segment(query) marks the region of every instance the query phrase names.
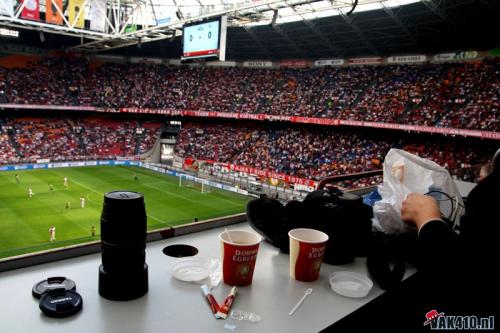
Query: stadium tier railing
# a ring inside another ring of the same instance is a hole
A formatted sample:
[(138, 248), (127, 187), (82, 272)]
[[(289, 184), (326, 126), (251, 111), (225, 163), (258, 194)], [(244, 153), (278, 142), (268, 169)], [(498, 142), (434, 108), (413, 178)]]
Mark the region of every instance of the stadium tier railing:
[(325, 125), (326, 126), (346, 126), (376, 128), (395, 130), (410, 132), (420, 132), (454, 136), (475, 137), (494, 140), (500, 140), (500, 132), (442, 127), (435, 127), (405, 124), (360, 121), (341, 119), (304, 117), (263, 114), (231, 113), (227, 112), (214, 112), (189, 110), (167, 109), (133, 108), (110, 108), (87, 106), (71, 106), (49, 105), (21, 104), (0, 104), (0, 109), (33, 109), (56, 110), (81, 111), (89, 111), (111, 113), (155, 114), (186, 117), (220, 118), (225, 119), (247, 119), (261, 121), (277, 121), (297, 123)]

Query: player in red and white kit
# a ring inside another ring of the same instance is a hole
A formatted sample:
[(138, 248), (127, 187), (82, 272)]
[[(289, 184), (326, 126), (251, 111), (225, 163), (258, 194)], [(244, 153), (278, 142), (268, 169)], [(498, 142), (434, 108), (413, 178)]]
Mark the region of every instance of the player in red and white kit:
[(50, 242), (52, 242), (56, 240), (55, 234), (56, 230), (55, 226), (51, 226), (49, 229)]

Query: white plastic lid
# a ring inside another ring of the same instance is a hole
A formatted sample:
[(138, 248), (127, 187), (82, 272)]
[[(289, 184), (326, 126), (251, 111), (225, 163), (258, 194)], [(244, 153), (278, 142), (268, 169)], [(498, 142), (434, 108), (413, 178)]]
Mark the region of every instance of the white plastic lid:
[(194, 282), (200, 281), (206, 279), (209, 275), (209, 265), (207, 261), (199, 258), (187, 258), (185, 259), (180, 259), (172, 265), (172, 273), (173, 277), (181, 281)]
[(331, 274), (329, 278), (332, 290), (339, 294), (343, 296), (357, 298), (365, 297), (369, 293), (373, 286), (373, 282), (367, 277), (363, 275), (354, 272), (344, 271), (340, 271)]

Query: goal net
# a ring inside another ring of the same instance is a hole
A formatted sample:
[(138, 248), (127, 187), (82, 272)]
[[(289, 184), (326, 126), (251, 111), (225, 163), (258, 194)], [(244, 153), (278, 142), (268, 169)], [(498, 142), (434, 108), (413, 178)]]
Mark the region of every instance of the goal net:
[(192, 188), (203, 193), (210, 193), (212, 190), (211, 186), (207, 184), (200, 182), (201, 181), (192, 177), (188, 177), (185, 175), (179, 175), (179, 187), (187, 187)]

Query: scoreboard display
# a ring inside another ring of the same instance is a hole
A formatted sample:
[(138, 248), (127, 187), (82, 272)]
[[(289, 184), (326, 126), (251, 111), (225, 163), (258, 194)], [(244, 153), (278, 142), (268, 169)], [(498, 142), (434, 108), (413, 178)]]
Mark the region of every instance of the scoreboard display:
[(226, 16), (200, 23), (189, 25), (185, 25), (183, 28), (183, 53), (182, 60), (185, 60), (199, 58), (209, 58), (213, 57), (222, 61), (226, 60), (225, 59), (226, 29)]

